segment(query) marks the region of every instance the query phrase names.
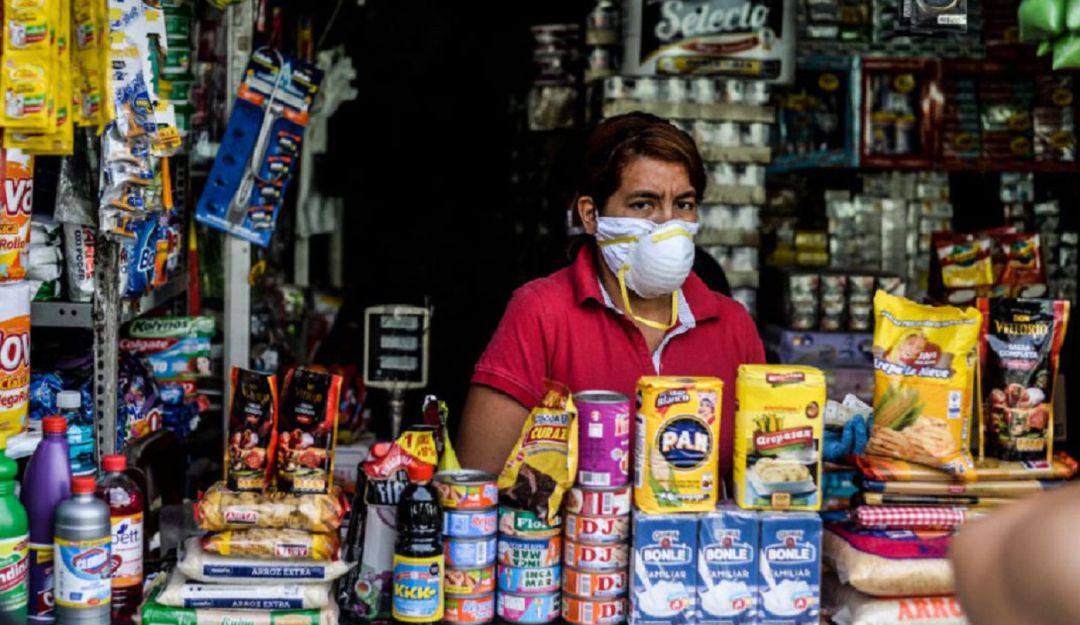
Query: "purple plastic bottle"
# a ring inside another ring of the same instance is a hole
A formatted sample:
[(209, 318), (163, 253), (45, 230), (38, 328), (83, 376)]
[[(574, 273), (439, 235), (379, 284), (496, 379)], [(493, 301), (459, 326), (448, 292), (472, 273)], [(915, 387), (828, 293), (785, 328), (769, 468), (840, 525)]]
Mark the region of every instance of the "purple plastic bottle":
[(67, 433), (67, 423), (64, 417), (56, 416), (42, 419), (44, 438), (32, 455), (27, 467), (22, 484), (21, 500), (27, 512), (30, 527), (29, 614), (28, 623), (34, 625), (53, 623), (54, 618), (53, 585), (53, 566), (54, 520), (56, 507), (71, 496), (71, 474)]

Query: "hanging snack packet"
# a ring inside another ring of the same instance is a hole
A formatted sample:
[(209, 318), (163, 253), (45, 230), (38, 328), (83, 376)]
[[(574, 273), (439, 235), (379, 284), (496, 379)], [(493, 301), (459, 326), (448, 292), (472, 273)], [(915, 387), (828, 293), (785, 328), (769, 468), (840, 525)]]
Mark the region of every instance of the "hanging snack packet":
[(942, 283), (946, 289), (969, 288), (992, 285), (993, 281), (993, 240), (989, 237), (967, 235), (951, 233), (943, 233), (935, 237), (936, 251), (941, 270)]
[(876, 323), (873, 349), (875, 368), (874, 424), (865, 453), (908, 460), (944, 470), (966, 479), (975, 479), (974, 464), (969, 449), (972, 424), (971, 413), (976, 352), (981, 316), (977, 310), (925, 306), (879, 291), (874, 298)]
[(529, 510), (553, 525), (558, 519), (564, 493), (572, 486), (577, 473), (578, 453), (577, 447), (578, 433), (577, 414), (568, 387), (548, 380), (545, 384), (547, 390), (540, 406), (533, 408), (525, 422), (520, 435), (498, 479), (498, 486), (501, 498), (514, 507)]
[(1042, 258), (1039, 233), (1019, 233), (1003, 236), (998, 239), (998, 244), (1004, 260), (1000, 278), (997, 282), (1005, 286), (1010, 294), (1018, 294), (1020, 287), (1032, 285), (1045, 284), (1045, 276), (1041, 262)]
[(295, 493), (327, 493), (332, 486), (334, 454), (336, 446), (337, 418), (342, 380), (340, 376), (308, 368), (295, 368), (286, 373), (278, 423), (276, 460), (279, 491)]
[(226, 480), (229, 488), (238, 491), (264, 491), (272, 482), (278, 418), (278, 395), (275, 377), (235, 367), (231, 370), (231, 396), (229, 404), (229, 415), (228, 446), (225, 460), (226, 468)]
[(980, 299), (978, 305), (983, 317), (981, 340), (983, 425), (990, 441), (991, 455), (1008, 460), (1051, 462), (1053, 456), (1053, 402), (1060, 350), (1064, 341), (1070, 306), (1068, 301), (1024, 299)]
[(251, 558), (275, 559), (282, 558), (317, 561), (337, 561), (340, 556), (340, 539), (338, 533), (313, 533), (298, 529), (252, 529), (239, 531), (227, 531), (202, 537), (201, 546), (204, 552), (225, 556)]

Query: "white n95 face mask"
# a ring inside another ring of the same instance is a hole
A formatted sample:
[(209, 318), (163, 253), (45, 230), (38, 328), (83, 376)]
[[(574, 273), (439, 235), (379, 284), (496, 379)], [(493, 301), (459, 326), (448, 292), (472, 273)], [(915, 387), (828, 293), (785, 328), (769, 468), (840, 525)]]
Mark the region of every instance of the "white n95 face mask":
[[(623, 303), (628, 314), (643, 324), (660, 329), (671, 329), (677, 321), (677, 292), (691, 272), (695, 254), (693, 239), (700, 225), (680, 220), (672, 220), (662, 224), (639, 218), (599, 217), (596, 238), (605, 262), (619, 280)], [(634, 316), (630, 306), (627, 287), (643, 298), (652, 299), (669, 294), (673, 296), (671, 324), (665, 325)]]

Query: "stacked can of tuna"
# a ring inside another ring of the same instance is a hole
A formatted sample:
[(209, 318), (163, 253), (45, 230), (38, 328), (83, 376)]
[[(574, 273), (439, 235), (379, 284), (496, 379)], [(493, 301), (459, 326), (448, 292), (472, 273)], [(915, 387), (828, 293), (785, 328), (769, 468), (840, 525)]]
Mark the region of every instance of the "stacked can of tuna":
[(523, 625), (536, 625), (557, 621), (560, 614), (560, 587), (563, 572), (561, 558), (561, 534), (560, 519), (556, 518), (556, 525), (551, 525), (533, 512), (502, 505), (499, 510), (498, 586), (497, 611), (499, 618), (506, 622)]
[(495, 568), (498, 521), (497, 501), (498, 493), (494, 475), (471, 469), (437, 474), (436, 482), (443, 511), (443, 527), (445, 551), (445, 567), (444, 585), (445, 603), (444, 622), (478, 625), (493, 621), (495, 614)]
[(563, 594), (562, 613), (564, 621), (576, 625), (615, 625), (627, 619), (628, 566), (632, 494), (629, 477), (631, 458), (630, 450), (631, 402), (626, 396), (614, 392), (592, 391), (574, 395), (579, 417), (579, 465), (575, 487), (571, 489), (565, 501)]

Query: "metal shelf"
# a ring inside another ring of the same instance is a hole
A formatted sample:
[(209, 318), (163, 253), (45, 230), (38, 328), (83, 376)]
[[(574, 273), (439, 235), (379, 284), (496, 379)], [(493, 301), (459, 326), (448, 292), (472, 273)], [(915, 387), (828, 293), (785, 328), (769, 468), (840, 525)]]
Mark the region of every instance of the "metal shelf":
[(138, 299), (129, 299), (122, 302), (120, 314), (120, 325), (126, 323), (139, 316), (162, 306), (178, 296), (186, 292), (188, 277), (185, 272), (170, 279), (164, 284)]
[(31, 307), (31, 319), (32, 327), (77, 328), (92, 329), (93, 325), (92, 315), (93, 305), (90, 301), (85, 303), (54, 301), (34, 301)]

